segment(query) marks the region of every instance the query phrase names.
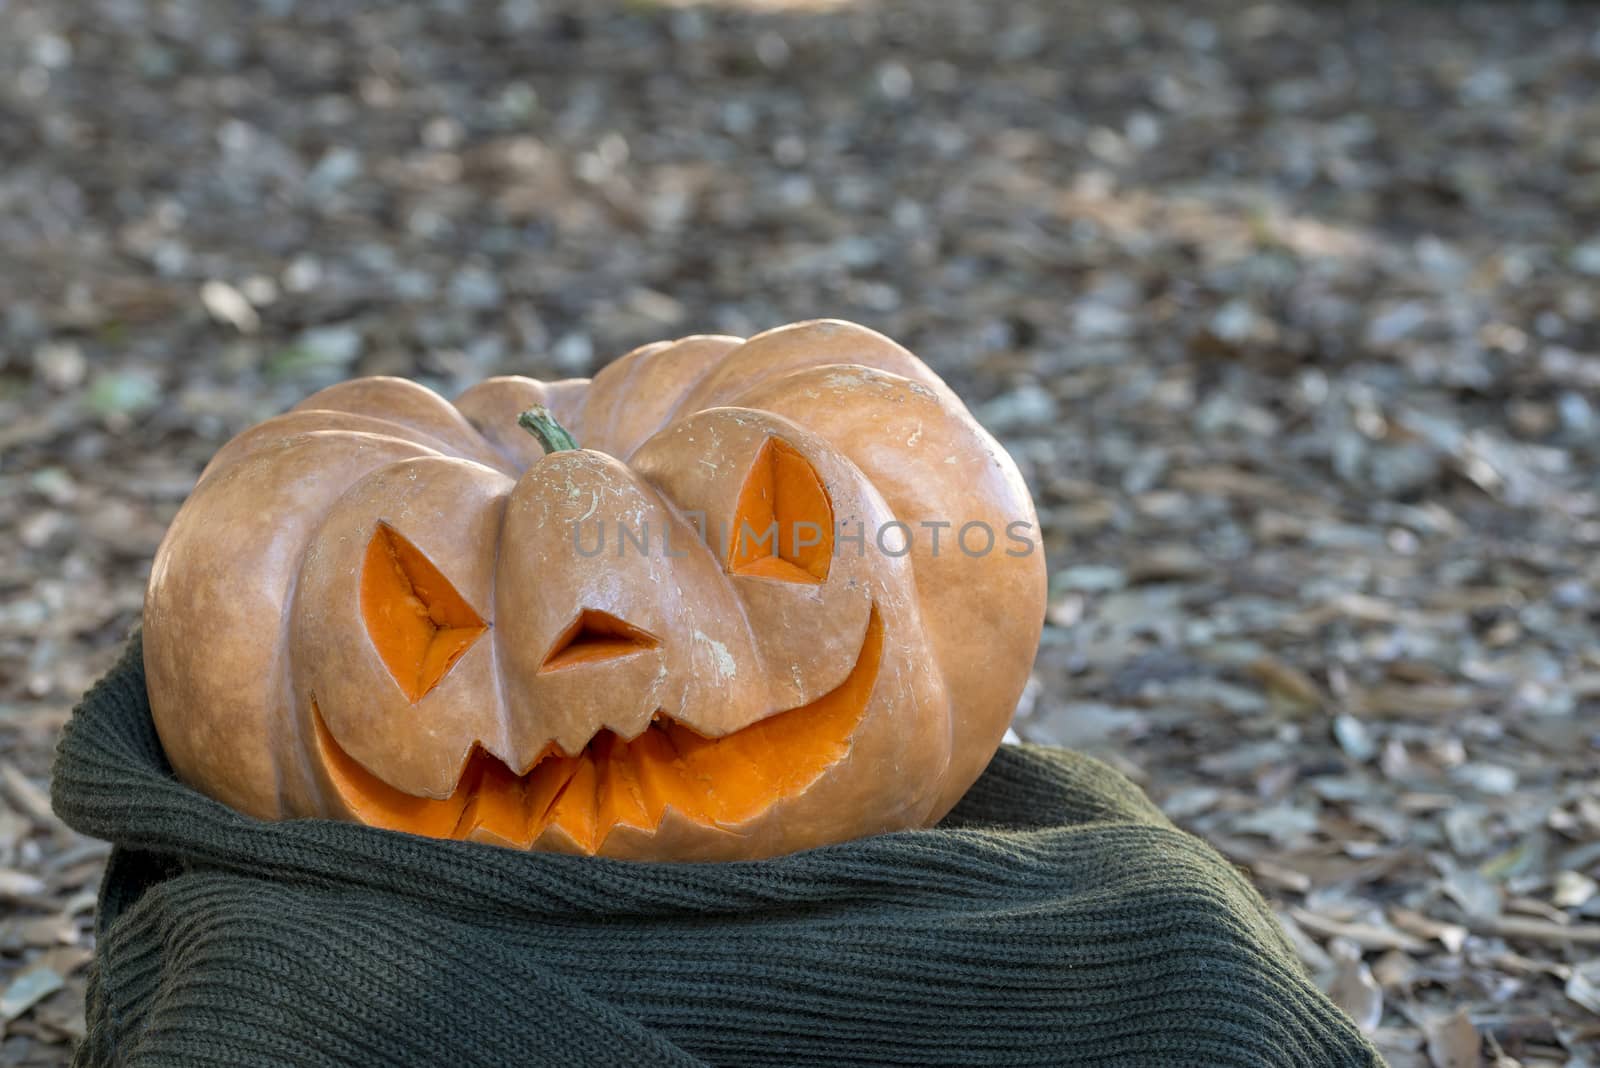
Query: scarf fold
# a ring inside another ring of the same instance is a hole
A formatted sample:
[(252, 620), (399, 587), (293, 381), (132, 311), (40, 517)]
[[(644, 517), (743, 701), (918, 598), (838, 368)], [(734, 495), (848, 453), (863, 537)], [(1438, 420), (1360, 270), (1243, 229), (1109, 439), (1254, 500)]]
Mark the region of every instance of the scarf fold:
[(1382, 1062), (1353, 1025), (1307, 978), (1264, 902), (1222, 856), (1170, 824), (1130, 781), (1095, 760), (1048, 747), (1008, 746), (937, 829), (883, 835), (769, 860), (718, 864), (647, 864), (526, 852), (411, 836), (325, 820), (256, 821), (208, 799), (173, 778), (150, 719), (138, 637), (74, 712), (57, 751), (52, 802), (68, 825), (115, 845), (101, 889), (81, 1065), (808, 1065), (1373, 1066)]

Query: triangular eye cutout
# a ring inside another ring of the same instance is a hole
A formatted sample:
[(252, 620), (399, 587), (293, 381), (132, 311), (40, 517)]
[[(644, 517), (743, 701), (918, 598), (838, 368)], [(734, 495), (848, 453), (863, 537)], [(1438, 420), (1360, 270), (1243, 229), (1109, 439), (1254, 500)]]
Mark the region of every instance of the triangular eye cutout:
[(823, 483), (811, 464), (793, 446), (771, 437), (762, 446), (743, 485), (732, 524), (727, 569), (731, 574), (752, 575), (792, 582), (819, 584), (828, 577), (834, 546), (834, 522), (832, 505)]
[(557, 638), (539, 670), (540, 674), (568, 667), (618, 658), (658, 647), (661, 642), (653, 635), (604, 611), (585, 609)]
[(434, 687), (488, 626), (425, 555), (386, 523), (379, 523), (367, 549), (361, 581), (361, 608), (368, 635), (397, 683), (413, 704)]

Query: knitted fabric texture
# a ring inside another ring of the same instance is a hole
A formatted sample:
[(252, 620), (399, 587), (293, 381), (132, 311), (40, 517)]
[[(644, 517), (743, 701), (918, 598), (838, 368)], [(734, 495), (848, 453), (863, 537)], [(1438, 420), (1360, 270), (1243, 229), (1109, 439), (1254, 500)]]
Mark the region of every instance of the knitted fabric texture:
[(941, 827), (863, 839), (770, 860), (719, 864), (647, 864), (526, 852), (422, 838), (325, 820), (255, 821), (201, 795), (173, 778), (151, 721), (137, 636), (116, 668), (85, 697), (65, 731), (56, 760), (53, 805), (72, 827), (115, 844), (100, 896), (82, 1065), (805, 1065), (1372, 1066), (1382, 1062), (1350, 1021), (1309, 982), (1263, 901), (1221, 856), (1168, 823), (1132, 783), (1100, 763), (1061, 750), (1007, 746)]

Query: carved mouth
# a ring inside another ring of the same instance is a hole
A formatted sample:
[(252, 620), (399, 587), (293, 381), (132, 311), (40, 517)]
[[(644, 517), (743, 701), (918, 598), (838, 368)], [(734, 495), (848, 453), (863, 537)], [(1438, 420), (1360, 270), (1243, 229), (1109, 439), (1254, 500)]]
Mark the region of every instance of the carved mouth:
[(655, 831), (669, 806), (694, 822), (732, 828), (752, 818), (782, 798), (803, 790), (846, 754), (875, 685), (882, 654), (882, 623), (874, 604), (856, 664), (841, 685), (811, 703), (781, 712), (722, 737), (708, 738), (661, 715), (633, 740), (603, 729), (578, 753), (570, 756), (551, 748), (522, 776), (476, 745), (450, 798), (417, 797), (390, 786), (364, 768), (337, 743), (313, 700), (312, 712), (319, 755), (335, 789), (356, 819), (365, 824), (434, 837), (484, 840), (524, 848), (536, 844), (594, 854), (618, 826)]

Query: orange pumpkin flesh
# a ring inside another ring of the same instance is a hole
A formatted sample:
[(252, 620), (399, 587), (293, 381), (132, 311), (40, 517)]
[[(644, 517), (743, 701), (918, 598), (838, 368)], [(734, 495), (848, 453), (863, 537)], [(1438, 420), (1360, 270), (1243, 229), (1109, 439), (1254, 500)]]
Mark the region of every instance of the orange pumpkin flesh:
[(731, 573), (762, 576), (787, 581), (819, 583), (827, 578), (832, 553), (834, 521), (831, 505), (815, 472), (793, 448), (774, 438), (761, 448), (739, 498), (729, 551)]
[[(219, 449), (159, 548), (146, 598), (144, 650), (153, 717), (175, 772), (201, 790), (258, 818), (333, 817), (424, 835), (643, 860), (751, 859), (938, 820), (991, 758), (1027, 677), (1043, 620), (1043, 553), (1005, 551), (1012, 526), (1033, 530), (1035, 513), (1015, 466), (936, 376), (896, 343), (854, 324), (812, 321), (749, 338), (697, 337), (642, 347), (587, 380), (488, 379), (450, 403), (416, 384), (382, 377), (340, 383)], [(954, 548), (956, 527), (981, 522), (1003, 540), (995, 552), (975, 557)], [(893, 523), (915, 535), (903, 554), (876, 535)], [(951, 524), (935, 552), (924, 524)]]
[(431, 689), (488, 627), (424, 555), (387, 525), (381, 523), (369, 546), (362, 579), (362, 607), (369, 634), (392, 674), (413, 702)]
[(541, 671), (553, 671), (582, 664), (599, 662), (658, 647), (659, 639), (607, 613), (586, 609), (558, 639), (543, 664)]

